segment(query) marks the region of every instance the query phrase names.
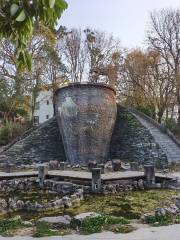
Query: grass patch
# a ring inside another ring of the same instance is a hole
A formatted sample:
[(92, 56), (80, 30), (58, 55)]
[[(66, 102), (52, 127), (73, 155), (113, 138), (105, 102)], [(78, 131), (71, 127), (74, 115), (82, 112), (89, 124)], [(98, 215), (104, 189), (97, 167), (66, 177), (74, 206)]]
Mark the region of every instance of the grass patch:
[(54, 230), (50, 229), (49, 225), (45, 222), (37, 222), (36, 225), (35, 231), (33, 235), (33, 237), (37, 237), (52, 236), (57, 236), (59, 232), (56, 230)]
[(166, 226), (173, 223), (174, 221), (173, 217), (168, 215), (166, 216), (150, 216), (146, 219), (146, 223), (150, 224), (150, 225), (158, 227), (159, 226)]
[(0, 235), (8, 235), (8, 233), (12, 230), (19, 229), (17, 228), (23, 227), (22, 221), (20, 217), (18, 215), (17, 217), (9, 219), (4, 219), (0, 220)]
[(128, 220), (122, 217), (106, 216), (99, 216), (95, 217), (88, 217), (82, 220), (81, 224), (80, 225), (80, 233), (85, 234), (89, 234), (101, 232), (104, 228), (106, 226), (114, 224), (119, 224), (123, 225), (124, 224), (128, 224), (129, 222)]
[(120, 225), (106, 226), (105, 230), (111, 231), (115, 233), (129, 233), (136, 230), (136, 228), (131, 225), (127, 224), (129, 225)]
[(48, 223), (41, 221), (43, 222), (38, 222), (36, 223), (36, 227), (34, 231), (33, 237), (38, 237), (36, 238), (40, 237), (55, 236), (63, 236), (70, 233), (70, 229), (54, 229), (54, 228), (52, 229)]

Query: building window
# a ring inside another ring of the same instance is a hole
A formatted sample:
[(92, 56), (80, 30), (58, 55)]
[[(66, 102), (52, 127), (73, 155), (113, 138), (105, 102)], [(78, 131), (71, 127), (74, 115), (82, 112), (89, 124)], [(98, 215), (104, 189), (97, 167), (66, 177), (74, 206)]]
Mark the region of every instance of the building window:
[(39, 125), (39, 116), (34, 116), (34, 120), (32, 121), (34, 121), (34, 125)]
[(49, 119), (49, 115), (46, 115), (46, 119)]
[(49, 100), (48, 99), (46, 103), (47, 103), (48, 106), (49, 104)]
[(39, 110), (40, 108), (40, 102), (36, 102), (35, 105), (35, 110)]

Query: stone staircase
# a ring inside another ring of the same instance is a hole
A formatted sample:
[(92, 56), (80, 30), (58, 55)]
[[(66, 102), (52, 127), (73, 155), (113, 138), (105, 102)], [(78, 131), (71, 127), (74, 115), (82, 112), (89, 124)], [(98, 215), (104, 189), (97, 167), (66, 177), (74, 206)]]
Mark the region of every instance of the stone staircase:
[(161, 130), (157, 125), (153, 124), (153, 122), (148, 120), (149, 119), (141, 114), (139, 114), (134, 112), (132, 113), (141, 124), (147, 129), (148, 129), (151, 134), (156, 142), (157, 142), (166, 155), (169, 163), (174, 162), (180, 162), (180, 146), (173, 141), (166, 133)]
[(135, 116), (127, 109), (123, 107), (118, 105), (117, 117), (113, 135), (112, 136), (110, 152), (111, 159), (120, 159), (126, 162), (136, 161), (140, 164), (149, 163), (154, 163), (157, 167), (161, 167), (166, 166), (168, 162), (166, 155), (159, 145), (155, 140), (147, 128), (141, 124)]

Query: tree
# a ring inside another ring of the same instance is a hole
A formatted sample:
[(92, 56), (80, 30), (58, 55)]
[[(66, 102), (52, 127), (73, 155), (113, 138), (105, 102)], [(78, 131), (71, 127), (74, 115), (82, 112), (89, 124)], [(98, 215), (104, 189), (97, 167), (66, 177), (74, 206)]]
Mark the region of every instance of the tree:
[(101, 71), (102, 75), (109, 75), (114, 76), (110, 70), (115, 69), (115, 65), (118, 65), (119, 58), (119, 54), (121, 51), (120, 42), (111, 35), (97, 30), (87, 29), (83, 31), (80, 29), (71, 29), (69, 30), (65, 28), (61, 28), (61, 31), (58, 32), (60, 35), (58, 46), (59, 47), (62, 61), (66, 67), (67, 73), (70, 81), (75, 82), (80, 82), (84, 80), (91, 82), (100, 82), (98, 81), (108, 82), (107, 78), (100, 78), (101, 73), (96, 78), (92, 77), (92, 72), (98, 69), (99, 74)]
[(16, 0), (12, 1), (0, 0), (0, 37), (2, 38), (9, 39), (14, 46), (16, 50), (17, 58), (17, 68), (22, 68), (28, 65), (29, 71), (31, 68), (31, 57), (29, 53), (26, 48), (27, 48), (28, 43), (32, 36), (33, 30), (38, 23), (42, 23), (52, 29), (54, 29), (55, 25), (60, 17), (62, 13), (67, 7), (67, 3), (63, 0), (51, 0), (47, 1), (41, 0), (31, 0), (33, 1), (25, 0)]
[(124, 63), (122, 67), (120, 84), (121, 90), (121, 94), (126, 94), (126, 100), (130, 100), (129, 104), (139, 109), (144, 109), (148, 108), (155, 109), (157, 114), (157, 118), (158, 122), (161, 122), (163, 115), (169, 104), (174, 95), (174, 84), (172, 72), (167, 68), (167, 64), (163, 62), (159, 53), (157, 50), (149, 50), (143, 51), (136, 49), (126, 54), (124, 59)]
[(157, 50), (160, 54), (162, 58), (167, 65), (167, 68), (171, 70), (176, 84), (176, 95), (178, 107), (178, 124), (180, 128), (180, 9), (175, 10), (171, 9), (164, 9), (162, 10), (151, 13), (151, 23), (150, 28), (148, 32), (148, 39), (150, 47)]
[(87, 64), (87, 49), (85, 44), (85, 40), (83, 37), (81, 29), (72, 29), (69, 31), (66, 29), (62, 28), (60, 37), (59, 42), (57, 46), (58, 49), (65, 66), (66, 66), (67, 73), (72, 82), (81, 82), (84, 76), (85, 70), (85, 68)]
[[(23, 73), (18, 69), (16, 63), (17, 59), (16, 55), (16, 51), (14, 47), (9, 40), (5, 40), (1, 42), (0, 49), (0, 60), (2, 64), (0, 66), (0, 73), (2, 82), (1, 86), (8, 86), (6, 93), (6, 98), (0, 98), (0, 105), (8, 106), (8, 110), (9, 114), (13, 113), (17, 106), (22, 109), (26, 107), (29, 113), (31, 110), (31, 116), (33, 117), (37, 96), (40, 89), (43, 85), (52, 83), (51, 80), (46, 76), (49, 76), (49, 70), (50, 66), (56, 67), (58, 76), (62, 76), (61, 67), (61, 62), (56, 52), (55, 45), (56, 47), (56, 40), (55, 36), (51, 31), (51, 30), (43, 25), (39, 24), (39, 26), (34, 29), (33, 35), (28, 45), (28, 50), (32, 56), (32, 71), (30, 72), (24, 69)], [(54, 75), (52, 80), (55, 81)]]

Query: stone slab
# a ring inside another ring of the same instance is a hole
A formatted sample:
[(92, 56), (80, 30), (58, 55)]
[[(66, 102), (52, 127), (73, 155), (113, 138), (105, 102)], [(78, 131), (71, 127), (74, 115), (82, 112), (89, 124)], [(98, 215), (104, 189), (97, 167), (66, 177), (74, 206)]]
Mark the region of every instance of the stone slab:
[[(92, 173), (88, 172), (78, 171), (67, 171), (53, 170), (48, 172), (47, 177), (51, 177), (50, 178), (54, 177), (58, 177), (64, 179), (72, 179), (83, 180), (87, 180), (91, 181), (92, 177)], [(144, 177), (144, 172), (136, 171), (126, 171), (124, 172), (113, 172), (102, 174), (101, 177), (102, 181), (117, 180), (133, 178), (139, 178)], [(16, 172), (10, 173), (0, 172), (0, 179), (7, 179), (31, 177), (38, 177), (38, 172), (36, 171), (29, 171), (25, 172)], [(173, 175), (165, 175), (158, 173), (156, 173), (156, 177), (167, 179), (171, 179), (175, 177), (176, 176), (175, 172)], [(180, 176), (180, 173), (177, 173), (177, 176)]]

